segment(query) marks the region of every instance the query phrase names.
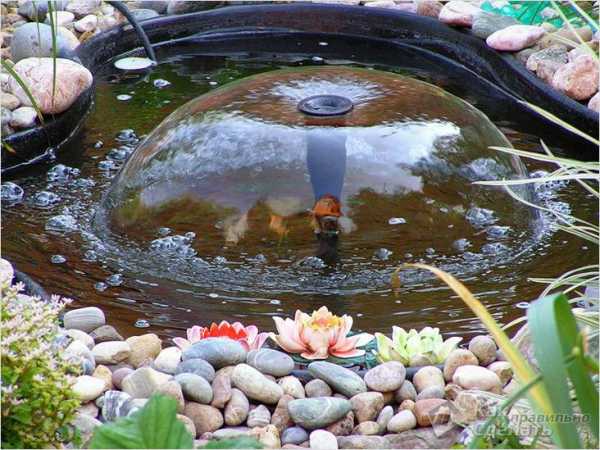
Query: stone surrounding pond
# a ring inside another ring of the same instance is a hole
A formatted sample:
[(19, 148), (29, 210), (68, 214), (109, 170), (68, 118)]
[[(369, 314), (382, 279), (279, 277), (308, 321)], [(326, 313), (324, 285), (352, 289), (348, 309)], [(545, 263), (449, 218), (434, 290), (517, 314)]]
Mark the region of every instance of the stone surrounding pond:
[(363, 379), (354, 372), (350, 370), (328, 362), (313, 362), (308, 367), (309, 372), (315, 377), (324, 381), (335, 391), (341, 393), (347, 397), (351, 397), (359, 393), (366, 392), (367, 388)]
[(231, 365), (235, 365), (246, 361), (247, 352), (241, 344), (230, 339), (222, 338), (208, 338), (194, 344), (183, 352), (182, 358), (184, 361), (189, 359), (196, 358), (202, 359), (209, 363), (216, 369)]

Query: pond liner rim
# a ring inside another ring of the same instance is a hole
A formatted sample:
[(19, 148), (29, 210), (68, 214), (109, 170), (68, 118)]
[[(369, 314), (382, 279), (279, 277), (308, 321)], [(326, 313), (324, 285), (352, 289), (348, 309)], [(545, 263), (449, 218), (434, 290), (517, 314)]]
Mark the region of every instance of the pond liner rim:
[[(429, 50), (452, 59), (508, 92), (518, 100), (525, 99), (547, 110), (594, 137), (598, 131), (598, 115), (583, 105), (552, 89), (530, 72), (511, 55), (499, 53), (487, 47), (485, 42), (468, 32), (458, 31), (432, 18), (394, 10), (343, 5), (297, 4), (228, 6), (207, 11), (171, 16), (162, 16), (144, 21), (140, 25), (154, 44), (194, 35), (207, 36), (217, 33), (225, 34), (241, 27), (263, 31), (297, 31), (354, 35), (358, 37), (389, 40), (396, 43), (417, 44), (418, 48)], [(52, 157), (54, 149), (66, 143), (82, 128), (92, 105), (95, 89), (95, 83), (79, 97), (71, 108), (40, 126), (10, 135), (5, 140), (16, 152), (20, 161), (2, 169), (3, 174)], [(101, 33), (81, 44), (76, 51), (77, 58), (93, 73), (115, 56), (140, 47), (137, 34), (131, 25), (120, 25)], [(2, 146), (2, 161), (15, 158)], [(597, 153), (588, 157), (596, 159)]]

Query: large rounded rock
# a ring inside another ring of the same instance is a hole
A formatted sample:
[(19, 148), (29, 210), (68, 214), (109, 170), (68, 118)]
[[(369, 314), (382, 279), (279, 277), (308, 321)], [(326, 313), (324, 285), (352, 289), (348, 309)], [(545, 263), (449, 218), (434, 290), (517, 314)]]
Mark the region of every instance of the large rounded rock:
[(599, 69), (597, 61), (590, 55), (580, 55), (573, 61), (559, 68), (554, 74), (552, 81), (552, 86), (566, 95), (577, 100), (586, 100), (593, 96), (598, 90), (599, 84)]
[(474, 35), (480, 38), (485, 39), (495, 32), (509, 26), (519, 24), (519, 22), (513, 17), (490, 13), (482, 10), (475, 12), (473, 17), (472, 32)]
[(282, 388), (275, 382), (268, 379), (264, 375), (254, 368), (246, 364), (240, 364), (233, 369), (232, 378), (232, 383), (246, 395), (250, 398), (266, 404), (276, 404), (283, 394)]
[(268, 408), (264, 405), (258, 405), (257, 407), (249, 411), (247, 422), (248, 427), (252, 428), (257, 427), (264, 427), (270, 424), (271, 420), (271, 413)]
[(101, 4), (101, 0), (70, 0), (65, 8), (69, 12), (73, 13), (75, 17), (80, 18), (84, 17), (95, 12), (99, 8)]
[(272, 415), (271, 420), (271, 424), (275, 426), (280, 433), (287, 428), (294, 425), (289, 414), (288, 403), (295, 399), (290, 395), (284, 394), (279, 401)]
[[(28, 0), (19, 2), (18, 13), (33, 22), (41, 22), (45, 20), (48, 12), (48, 3), (43, 1)], [(68, 2), (67, 0), (58, 0), (52, 2), (52, 8), (56, 11), (64, 10)]]
[[(25, 58), (14, 65), (14, 70), (27, 85), (32, 95), (43, 114), (57, 114), (63, 112), (69, 108), (82, 93), (92, 85), (93, 78), (88, 69), (79, 64), (69, 60), (60, 58)], [(9, 81), (9, 86), (12, 93), (17, 96), (24, 105), (32, 106), (28, 96), (12, 76)], [(84, 331), (89, 332), (105, 323), (96, 323), (92, 326), (86, 326), (86, 329), (78, 328)], [(56, 72), (55, 77), (56, 89), (53, 97), (54, 60), (56, 64)]]
[(336, 437), (331, 433), (327, 431), (323, 430), (314, 430), (310, 435), (309, 441), (310, 443), (310, 448), (314, 450), (338, 450), (338, 445)]
[(357, 394), (368, 391), (366, 385), (363, 379), (357, 374), (350, 370), (329, 362), (320, 361), (309, 364), (308, 369), (313, 376), (324, 381), (337, 392), (342, 394), (347, 397), (351, 397)]
[(491, 371), (495, 373), (499, 378), (503, 387), (505, 385), (509, 382), (513, 375), (513, 371), (511, 366), (509, 362), (505, 361), (495, 361), (486, 368)]
[(471, 352), (478, 358), (479, 364), (485, 366), (491, 364), (496, 358), (497, 347), (494, 340), (490, 336), (481, 335), (473, 337), (470, 342), (468, 347)]
[(442, 22), (450, 25), (470, 27), (473, 23), (475, 14), (479, 12), (479, 8), (471, 3), (464, 1), (452, 0), (445, 4), (441, 10), (438, 19)]
[(293, 426), (284, 430), (281, 436), (281, 444), (283, 445), (288, 444), (299, 445), (308, 440), (309, 436), (307, 432), (302, 428), (297, 426)]
[(416, 400), (417, 393), (415, 388), (412, 382), (405, 380), (401, 386), (394, 394), (395, 399), (398, 404), (402, 403), (402, 401), (407, 400), (412, 400), (412, 401)]
[(431, 386), (439, 386), (443, 389), (445, 385), (444, 378), (443, 374), (441, 370), (434, 366), (425, 366), (418, 370), (413, 377), (412, 381), (417, 392), (420, 392), (425, 389)]
[(400, 388), (405, 379), (406, 369), (402, 363), (394, 361), (390, 361), (379, 365), (369, 370), (364, 377), (364, 381), (369, 389), (380, 392), (387, 392), (394, 391)]
[[(63, 319), (65, 329), (77, 329), (88, 333), (101, 326), (105, 325), (106, 321), (104, 313), (98, 307), (87, 307), (73, 310), (66, 312)], [(15, 80), (11, 79), (10, 83)]]
[(185, 403), (184, 397), (181, 385), (176, 381), (168, 381), (158, 386), (154, 393), (159, 394), (173, 398), (177, 403), (177, 412), (182, 413), (184, 409)]
[(248, 399), (243, 392), (238, 389), (232, 388), (231, 397), (225, 408), (225, 423), (229, 426), (238, 426), (245, 422), (248, 416), (250, 407)]
[(288, 404), (288, 409), (291, 417), (295, 424), (304, 428), (310, 430), (324, 427), (335, 422), (345, 416), (352, 408), (350, 401), (344, 399), (332, 397), (318, 397), (314, 398), (292, 400)]
[(350, 400), (354, 412), (359, 423), (367, 421), (374, 421), (384, 406), (384, 396), (379, 392), (365, 392), (353, 396)]
[(219, 369), (226, 366), (235, 365), (246, 361), (247, 352), (243, 346), (238, 342), (227, 338), (207, 338), (199, 341), (193, 344), (183, 352), (182, 359), (185, 361), (191, 359), (199, 358), (204, 360), (211, 364), (214, 368)]
[[(278, 384), (282, 387), (284, 394), (288, 394), (297, 399), (307, 397), (303, 386), (299, 379), (294, 376), (286, 376), (278, 380)], [(326, 396), (331, 395), (331, 391), (330, 393), (325, 395)]]
[(213, 398), (211, 405), (220, 409), (224, 408), (231, 398), (232, 392), (231, 379), (231, 375), (234, 369), (233, 365), (218, 370), (212, 384), (213, 394)]
[(159, 337), (155, 334), (150, 333), (145, 335), (129, 337), (126, 341), (132, 349), (127, 362), (136, 368), (152, 361), (160, 352), (162, 347), (162, 342)]
[(193, 373), (197, 375), (201, 376), (207, 380), (207, 381), (212, 382), (215, 376), (215, 371), (213, 367), (209, 363), (202, 359), (196, 358), (183, 361), (178, 365), (175, 372), (176, 374), (185, 373)]
[(170, 347), (162, 350), (160, 352), (155, 359), (153, 363), (153, 367), (157, 370), (170, 374), (174, 374), (181, 360), (181, 350), (177, 347)]
[(180, 384), (184, 397), (189, 400), (203, 404), (210, 404), (213, 398), (213, 391), (211, 386), (206, 379), (201, 376), (191, 373), (182, 373), (175, 376), (175, 380)]
[(528, 25), (520, 25), (512, 25), (492, 33), (486, 40), (487, 45), (495, 50), (504, 51), (519, 51), (531, 46), (537, 42), (545, 34), (545, 30), (541, 27)]
[(159, 372), (149, 367), (144, 367), (136, 370), (122, 380), (122, 390), (134, 398), (149, 398), (160, 385), (170, 380), (171, 376)]
[(253, 350), (248, 353), (246, 361), (249, 365), (257, 369), (264, 374), (272, 375), (276, 377), (282, 377), (290, 374), (294, 367), (294, 361), (290, 356), (280, 351), (269, 349), (262, 349), (258, 350)]
[(76, 381), (72, 388), (73, 392), (77, 395), (82, 402), (94, 400), (100, 396), (104, 391), (106, 387), (104, 380), (91, 376), (85, 375), (77, 377)]
[(478, 359), (471, 351), (463, 349), (455, 349), (449, 354), (444, 363), (443, 374), (446, 381), (451, 381), (455, 371), (459, 367), (465, 365), (478, 365)]
[[(53, 55), (52, 40), (52, 30), (49, 25), (36, 23), (28, 23), (16, 29), (13, 35), (11, 43), (11, 54), (13, 62), (18, 62), (26, 58), (33, 57), (50, 57)], [(57, 34), (57, 56), (64, 58), (68, 56), (73, 47), (63, 36)]]
[(92, 353), (97, 364), (115, 364), (127, 360), (131, 354), (131, 349), (128, 343), (123, 341), (111, 341), (98, 344), (92, 349)]
[(526, 64), (527, 69), (536, 72), (537, 76), (546, 82), (551, 84), (555, 72), (561, 67), (568, 62), (568, 58), (567, 47), (562, 44), (557, 44), (533, 53), (528, 58)]
[(475, 389), (497, 393), (501, 393), (502, 384), (499, 377), (492, 371), (480, 366), (470, 365), (466, 365), (459, 368), (455, 371), (452, 382), (458, 385), (465, 389)]
[(417, 420), (415, 416), (412, 411), (408, 410), (401, 410), (394, 416), (390, 420), (387, 425), (387, 430), (393, 433), (399, 433), (415, 428), (417, 424)]
[(103, 342), (112, 341), (120, 341), (124, 340), (123, 338), (112, 325), (103, 325), (91, 331), (90, 335), (94, 340), (96, 344)]
[(449, 401), (442, 399), (424, 399), (416, 402), (414, 412), (418, 425), (422, 427), (426, 427), (435, 424), (442, 424), (448, 422), (450, 416)]
[(217, 430), (222, 427), (224, 422), (222, 414), (218, 409), (211, 406), (188, 401), (185, 406), (183, 414), (192, 420), (195, 426), (197, 435), (200, 435), (206, 432), (212, 432)]
[(314, 379), (305, 384), (305, 389), (306, 397), (312, 398), (313, 397), (328, 397), (332, 396), (333, 392), (332, 390), (326, 382), (320, 379)]

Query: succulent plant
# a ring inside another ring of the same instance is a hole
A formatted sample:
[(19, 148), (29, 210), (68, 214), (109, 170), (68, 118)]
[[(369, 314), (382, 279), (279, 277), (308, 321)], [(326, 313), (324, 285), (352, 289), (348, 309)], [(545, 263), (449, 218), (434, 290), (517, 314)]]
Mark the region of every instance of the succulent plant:
[(451, 351), (455, 349), (462, 338), (458, 337), (453, 337), (444, 341), (442, 336), (437, 328), (426, 327), (418, 332), (412, 328), (408, 333), (402, 328), (394, 326), (391, 339), (380, 333), (375, 333), (377, 347), (377, 351), (373, 351), (377, 358), (380, 362), (395, 361), (399, 361), (406, 365), (414, 365), (439, 364), (443, 362)]

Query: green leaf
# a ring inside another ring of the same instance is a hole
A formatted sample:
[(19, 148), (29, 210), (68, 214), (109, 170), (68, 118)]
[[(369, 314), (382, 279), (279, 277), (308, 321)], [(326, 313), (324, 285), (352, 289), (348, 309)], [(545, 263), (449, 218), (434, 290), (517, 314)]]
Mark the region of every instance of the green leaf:
[(214, 440), (210, 442), (201, 448), (206, 449), (262, 449), (263, 447), (256, 439), (248, 437), (240, 437), (242, 438), (230, 439), (218, 440)]
[(123, 418), (111, 424), (104, 424), (96, 429), (89, 448), (104, 449), (121, 448), (125, 449), (142, 448), (189, 449), (193, 448), (193, 438), (186, 429), (183, 423), (176, 418), (176, 401), (169, 397), (155, 394), (142, 409), (130, 417)]

